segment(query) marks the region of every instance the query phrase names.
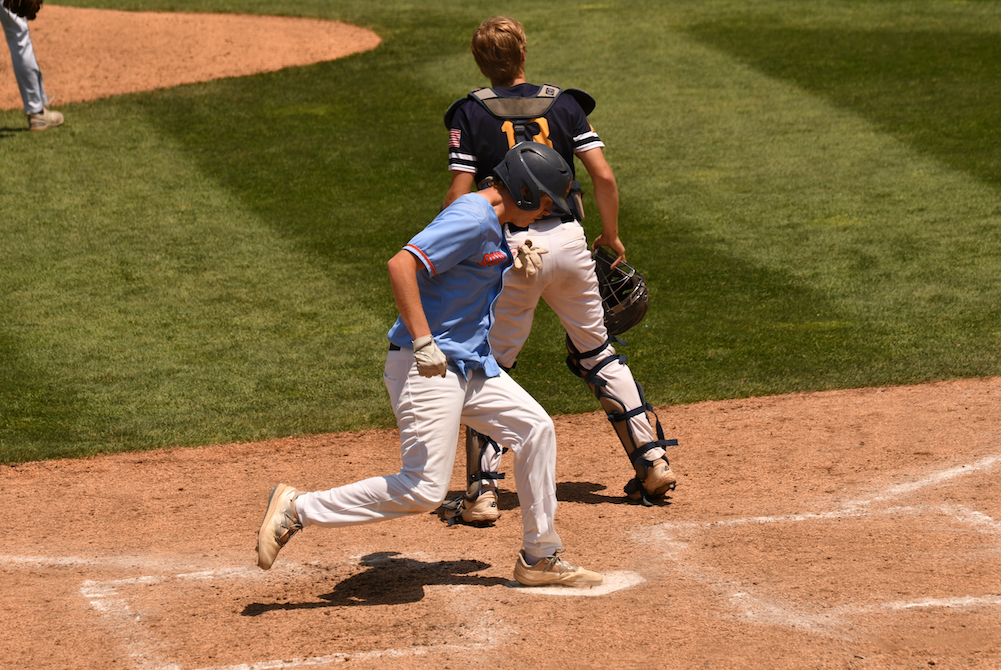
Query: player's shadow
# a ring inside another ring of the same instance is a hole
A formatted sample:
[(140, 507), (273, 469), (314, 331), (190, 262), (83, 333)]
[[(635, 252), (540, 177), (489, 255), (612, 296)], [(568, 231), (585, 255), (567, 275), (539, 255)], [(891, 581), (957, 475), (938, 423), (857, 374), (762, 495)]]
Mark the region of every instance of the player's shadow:
[(14, 137), (18, 134), (28, 132), (27, 128), (0, 127), (0, 139), (5, 139), (9, 138)]
[[(587, 504), (636, 505), (640, 503), (628, 499), (622, 491), (614, 491), (609, 495), (598, 493), (607, 490), (606, 485), (590, 482), (557, 482), (557, 501)], [(498, 499), (498, 507), (502, 510), (518, 508), (519, 504), (516, 492), (501, 490)], [(662, 499), (652, 501), (655, 506), (661, 506), (670, 505), (670, 494)]]
[(421, 601), (425, 595), (424, 587), (432, 585), (459, 585), (492, 586), (505, 585), (509, 580), (496, 577), (486, 577), (470, 574), (489, 568), (489, 564), (471, 560), (428, 562), (399, 557), (398, 552), (379, 552), (364, 556), (360, 563), (370, 569), (339, 582), (332, 592), (317, 596), (319, 601), (282, 603), (251, 603), (240, 613), (244, 616), (258, 616), (270, 611), (313, 609), (317, 608), (405, 604)]

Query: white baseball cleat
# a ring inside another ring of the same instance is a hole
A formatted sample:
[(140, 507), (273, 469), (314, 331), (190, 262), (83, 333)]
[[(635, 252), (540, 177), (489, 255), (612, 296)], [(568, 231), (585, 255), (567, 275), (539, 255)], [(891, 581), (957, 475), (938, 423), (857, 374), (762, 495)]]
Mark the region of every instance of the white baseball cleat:
[(461, 522), (468, 524), (481, 526), (491, 524), (498, 520), (501, 515), (497, 506), (497, 495), (495, 490), (486, 489), (481, 491), (475, 500), (470, 501), (464, 493), (444, 503), (442, 507), (442, 518), (451, 525)]
[(559, 556), (563, 550), (558, 550), (551, 556), (543, 559), (531, 567), (525, 560), (525, 554), (522, 549), (514, 570), (515, 579), (524, 586), (547, 586), (556, 585), (579, 586), (595, 586), (601, 584), (603, 580), (602, 575), (568, 563), (562, 560)]
[(60, 112), (52, 111), (47, 108), (43, 108), (41, 112), (28, 114), (29, 131), (43, 131), (64, 124), (64, 117)]
[(298, 491), (294, 488), (280, 483), (271, 490), (267, 510), (259, 530), (257, 547), (259, 568), (266, 570), (270, 569), (281, 548), (285, 546), (291, 537), (303, 528), (294, 509), (293, 500), (297, 497)]

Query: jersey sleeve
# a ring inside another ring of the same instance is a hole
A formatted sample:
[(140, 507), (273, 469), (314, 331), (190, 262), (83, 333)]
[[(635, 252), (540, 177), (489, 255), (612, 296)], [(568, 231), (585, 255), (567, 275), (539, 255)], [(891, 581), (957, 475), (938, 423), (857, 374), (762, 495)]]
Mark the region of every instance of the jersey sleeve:
[(587, 129), (573, 137), (574, 147), (573, 153), (577, 154), (597, 148), (602, 148), (605, 146), (598, 135), (595, 131), (589, 124)]
[[(576, 154), (605, 146), (589, 121), (586, 114), (577, 102), (574, 100), (569, 106), (569, 127), (572, 128), (571, 137), (573, 144), (573, 153)], [(566, 97), (572, 100), (571, 95)]]
[(432, 222), (410, 240), (403, 248), (413, 254), (425, 267), (432, 277), (443, 273), (468, 258), (475, 256), (482, 246), (481, 222), (467, 203), (460, 202), (461, 198), (441, 212)]
[(454, 115), (450, 129), (449, 138), (448, 167), (450, 171), (466, 172), (476, 174), (478, 161), (473, 144), (473, 134), (466, 110), (468, 104), (460, 107)]

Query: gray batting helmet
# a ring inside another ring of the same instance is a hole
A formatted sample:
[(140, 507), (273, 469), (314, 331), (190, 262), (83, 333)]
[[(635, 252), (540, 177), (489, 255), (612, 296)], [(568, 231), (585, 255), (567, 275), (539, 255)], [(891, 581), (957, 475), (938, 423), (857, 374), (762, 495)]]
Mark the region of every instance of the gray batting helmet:
[(616, 335), (624, 333), (637, 324), (645, 317), (649, 304), (649, 293), (644, 277), (630, 265), (624, 262), (612, 269), (611, 265), (617, 257), (599, 245), (592, 254), (596, 264), (596, 271), (604, 312), (604, 322), (609, 335)]
[(494, 168), (493, 173), (505, 186), (520, 209), (527, 210), (536, 210), (542, 206), (541, 194), (546, 194), (553, 200), (554, 207), (566, 212), (570, 211), (567, 199), (573, 177), (571, 169), (557, 151), (547, 145), (526, 141), (517, 144), (508, 151), (502, 162)]

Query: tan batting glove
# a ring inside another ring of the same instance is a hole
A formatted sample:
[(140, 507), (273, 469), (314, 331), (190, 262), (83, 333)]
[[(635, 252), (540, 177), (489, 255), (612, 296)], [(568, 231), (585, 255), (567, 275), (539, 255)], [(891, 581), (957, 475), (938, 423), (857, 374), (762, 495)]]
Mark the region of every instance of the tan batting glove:
[(447, 358), (437, 345), (431, 335), (426, 335), (412, 341), (414, 356), (420, 375), (428, 378), (436, 376), (446, 377), (447, 363)]
[(537, 248), (533, 247), (531, 240), (526, 239), (525, 243), (517, 249), (514, 261), (514, 268), (520, 270), (524, 268), (526, 275), (530, 277), (535, 275), (542, 267), (542, 255), (548, 253), (548, 249), (539, 247)]

